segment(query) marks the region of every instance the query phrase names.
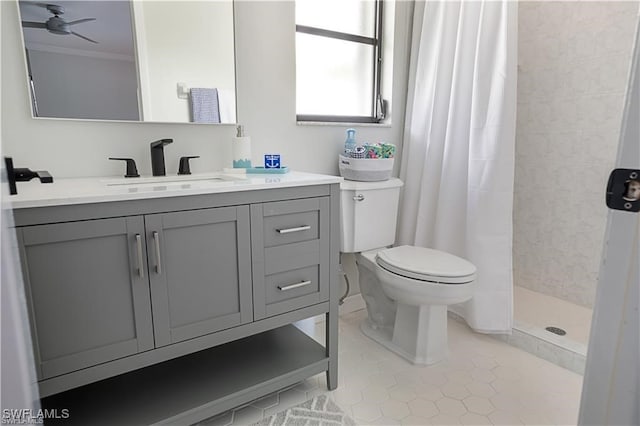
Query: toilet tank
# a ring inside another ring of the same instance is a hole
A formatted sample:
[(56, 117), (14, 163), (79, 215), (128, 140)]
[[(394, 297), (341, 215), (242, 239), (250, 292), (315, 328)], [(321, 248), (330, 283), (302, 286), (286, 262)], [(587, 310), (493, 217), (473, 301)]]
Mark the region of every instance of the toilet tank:
[(360, 252), (392, 245), (395, 240), (397, 215), (400, 191), (403, 182), (395, 177), (385, 181), (373, 182), (365, 182), (344, 180), (341, 184), (341, 252), (347, 253)]

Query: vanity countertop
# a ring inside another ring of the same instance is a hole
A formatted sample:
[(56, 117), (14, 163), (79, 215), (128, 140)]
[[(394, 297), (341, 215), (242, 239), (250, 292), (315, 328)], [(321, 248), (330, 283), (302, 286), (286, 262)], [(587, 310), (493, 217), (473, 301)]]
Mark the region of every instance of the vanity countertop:
[(293, 171), (285, 174), (238, 174), (212, 173), (175, 176), (130, 178), (108, 177), (55, 179), (53, 184), (41, 184), (36, 178), (29, 182), (17, 182), (18, 194), (10, 197), (13, 209), (18, 209), (64, 205), (133, 200), (246, 191), (339, 183), (342, 177)]

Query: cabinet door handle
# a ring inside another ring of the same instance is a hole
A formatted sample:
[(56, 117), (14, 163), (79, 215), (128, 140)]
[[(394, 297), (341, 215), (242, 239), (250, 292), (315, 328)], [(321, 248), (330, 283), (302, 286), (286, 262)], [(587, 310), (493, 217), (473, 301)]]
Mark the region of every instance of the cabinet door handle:
[(297, 283), (288, 285), (286, 286), (282, 286), (280, 285), (276, 287), (281, 291), (285, 291), (290, 290), (311, 284), (311, 281), (304, 281)]
[(139, 234), (135, 234), (137, 252), (138, 268), (138, 274), (140, 278), (144, 278), (144, 273), (143, 266), (144, 264), (143, 259), (142, 242), (141, 235)]
[(281, 229), (276, 229), (276, 231), (280, 234), (285, 234), (304, 231), (311, 229), (311, 226), (307, 225), (303, 225), (303, 226)]
[(156, 230), (152, 234), (154, 242), (156, 261), (156, 271), (157, 275), (162, 273), (161, 260), (160, 243), (159, 238), (159, 234)]

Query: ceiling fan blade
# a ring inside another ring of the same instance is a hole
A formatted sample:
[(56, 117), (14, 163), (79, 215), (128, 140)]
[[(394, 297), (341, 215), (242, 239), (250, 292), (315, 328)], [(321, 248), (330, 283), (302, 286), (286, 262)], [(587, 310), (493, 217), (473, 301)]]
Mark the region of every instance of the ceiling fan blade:
[(42, 22), (22, 21), (22, 26), (25, 28), (47, 28), (46, 25), (46, 23)]
[(72, 31), (71, 34), (72, 34), (78, 37), (86, 40), (93, 43), (98, 44), (99, 44), (98, 42), (91, 39), (87, 37)]
[(69, 22), (68, 21), (68, 25), (73, 25), (85, 22), (93, 21), (97, 19), (95, 18), (85, 18), (77, 20)]

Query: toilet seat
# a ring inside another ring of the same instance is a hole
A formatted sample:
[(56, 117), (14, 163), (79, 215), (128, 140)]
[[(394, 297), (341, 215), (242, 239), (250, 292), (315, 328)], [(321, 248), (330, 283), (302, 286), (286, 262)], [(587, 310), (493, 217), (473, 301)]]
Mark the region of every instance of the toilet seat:
[(376, 256), (376, 263), (381, 267), (392, 273), (417, 280), (445, 284), (462, 284), (472, 282), (475, 278), (476, 268), (471, 262), (448, 253), (432, 249), (405, 245), (379, 251)]

